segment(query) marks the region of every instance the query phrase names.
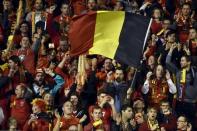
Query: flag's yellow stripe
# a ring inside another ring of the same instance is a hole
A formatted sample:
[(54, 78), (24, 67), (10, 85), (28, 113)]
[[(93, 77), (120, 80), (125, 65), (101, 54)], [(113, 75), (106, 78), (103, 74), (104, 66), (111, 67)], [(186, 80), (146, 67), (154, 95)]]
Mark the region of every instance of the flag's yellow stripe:
[(109, 58), (111, 58), (113, 59), (119, 44), (119, 37), (121, 32), (125, 17), (125, 12), (119, 11), (110, 12), (106, 11), (98, 11), (97, 13), (95, 30), (94, 37), (93, 47), (90, 49), (89, 50), (89, 54), (100, 54)]

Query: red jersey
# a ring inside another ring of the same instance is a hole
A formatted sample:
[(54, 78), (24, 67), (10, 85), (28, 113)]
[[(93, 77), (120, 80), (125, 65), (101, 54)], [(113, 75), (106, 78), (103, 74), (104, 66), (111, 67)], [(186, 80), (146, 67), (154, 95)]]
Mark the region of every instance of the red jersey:
[(47, 121), (42, 119), (37, 119), (37, 120), (33, 122), (29, 125), (28, 124), (28, 119), (26, 122), (23, 128), (23, 131), (49, 131), (53, 128), (51, 128), (51, 124)]
[(22, 50), (20, 49), (13, 52), (13, 55), (17, 55), (21, 60), (22, 58), (22, 63), (27, 71), (31, 73), (32, 74), (34, 74), (35, 70), (35, 63), (34, 59), (35, 61), (35, 56), (33, 50), (31, 50), (30, 48), (26, 50)]
[[(111, 107), (105, 106), (107, 107), (102, 108), (102, 112), (103, 118), (102, 119), (104, 124), (110, 125), (110, 120), (112, 115), (112, 111)], [(95, 105), (89, 107), (89, 116), (92, 116), (90, 115), (93, 111), (94, 106)], [(91, 121), (93, 121), (93, 119), (94, 118), (90, 117)]]
[(157, 34), (162, 28), (162, 26), (161, 22), (159, 23), (157, 23), (154, 19), (151, 25), (151, 30), (153, 34)]
[[(71, 118), (67, 118), (61, 117), (60, 124), (60, 130), (68, 130), (68, 128), (72, 125), (78, 125), (79, 123), (79, 119), (73, 116), (69, 117)], [(54, 126), (56, 124), (57, 120), (57, 118), (54, 122)]]
[(11, 116), (15, 118), (17, 120), (18, 128), (18, 129), (22, 129), (26, 121), (29, 117), (30, 113), (30, 106), (27, 101), (23, 98), (19, 99), (15, 97), (17, 96), (12, 96), (11, 99), (10, 107), (11, 109)]

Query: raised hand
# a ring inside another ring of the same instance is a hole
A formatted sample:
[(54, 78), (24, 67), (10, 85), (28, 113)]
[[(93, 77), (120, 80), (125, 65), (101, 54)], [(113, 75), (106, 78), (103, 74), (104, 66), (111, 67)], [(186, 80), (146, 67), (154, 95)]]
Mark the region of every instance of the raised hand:
[(43, 95), (45, 91), (42, 85), (39, 90), (40, 91), (39, 95), (40, 94), (41, 97)]
[(131, 119), (130, 122), (131, 125), (134, 129), (136, 127), (136, 123), (135, 119)]
[(31, 123), (36, 121), (37, 120), (37, 116), (35, 114), (31, 114), (30, 117), (29, 122), (28, 120), (28, 125), (32, 124)]
[(170, 50), (172, 50), (173, 51), (176, 47), (177, 49), (177, 44), (175, 42), (173, 45), (172, 43)]
[(187, 131), (191, 131), (192, 129), (192, 125), (189, 123), (187, 127)]
[(151, 75), (152, 77), (152, 72), (148, 72), (146, 76), (147, 80), (150, 80)]
[(119, 126), (122, 120), (121, 115), (121, 114), (118, 113), (115, 118), (117, 126), (118, 124)]
[(55, 117), (58, 119), (62, 118), (61, 117), (57, 109), (55, 111)]
[(133, 93), (133, 89), (132, 88), (128, 88), (127, 93), (127, 99), (129, 99), (130, 98), (132, 93)]
[(114, 105), (114, 99), (110, 96), (108, 96), (108, 102), (111, 106)]
[(81, 118), (79, 122), (82, 123), (87, 119), (87, 115), (84, 114), (82, 118)]
[(114, 82), (113, 81), (113, 71), (109, 71), (107, 74), (107, 80), (106, 81), (110, 83)]
[(188, 55), (190, 55), (190, 51), (189, 48), (187, 48), (186, 44), (185, 46), (184, 44), (183, 49), (186, 53)]
[(166, 70), (166, 78), (167, 80), (171, 78), (170, 74), (168, 70)]
[(16, 72), (16, 70), (12, 68), (10, 68), (8, 76), (11, 77), (13, 77)]

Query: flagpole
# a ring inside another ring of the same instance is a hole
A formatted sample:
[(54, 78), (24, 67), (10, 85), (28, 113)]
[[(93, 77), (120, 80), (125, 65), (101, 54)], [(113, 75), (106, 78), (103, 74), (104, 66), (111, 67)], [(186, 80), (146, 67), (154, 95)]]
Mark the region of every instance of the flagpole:
[(150, 28), (152, 23), (152, 19), (151, 17), (149, 24), (146, 34), (144, 41), (142, 53), (144, 52), (144, 49), (147, 41), (148, 35), (150, 31)]
[(136, 81), (137, 69), (135, 69), (135, 72), (133, 77), (132, 82), (130, 86), (130, 87), (133, 91), (135, 82)]

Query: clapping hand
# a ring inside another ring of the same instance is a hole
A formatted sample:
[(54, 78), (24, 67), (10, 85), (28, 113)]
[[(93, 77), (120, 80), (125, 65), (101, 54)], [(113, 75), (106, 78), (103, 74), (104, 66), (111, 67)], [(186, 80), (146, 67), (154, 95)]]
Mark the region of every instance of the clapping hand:
[(173, 51), (176, 47), (177, 49), (177, 44), (175, 42), (173, 45), (172, 43), (170, 50)]
[(79, 122), (82, 123), (87, 119), (87, 115), (84, 114), (82, 118), (81, 118)]
[(107, 80), (105, 80), (109, 83), (112, 83), (113, 81), (113, 71), (109, 71), (107, 74)]
[(188, 55), (190, 55), (190, 51), (189, 48), (187, 48), (186, 44), (185, 46), (184, 44), (183, 49), (186, 53)]
[(13, 77), (16, 72), (16, 70), (12, 68), (10, 68), (8, 76), (11, 77)]
[(29, 125), (33, 122), (37, 120), (37, 116), (35, 114), (31, 114), (30, 117), (29, 122), (28, 120), (28, 125)]
[(118, 124), (119, 126), (122, 120), (121, 115), (122, 114), (117, 114), (115, 118), (117, 126)]
[(114, 100), (111, 96), (107, 96), (108, 98), (108, 102), (111, 106), (114, 105)]
[(150, 80), (151, 75), (152, 77), (152, 72), (148, 72), (146, 76), (147, 80)]
[(189, 123), (187, 127), (187, 131), (191, 131), (192, 129), (192, 125)]
[(166, 79), (169, 80), (171, 78), (170, 75), (169, 71), (167, 69), (166, 72)]
[(62, 118), (61, 117), (57, 109), (55, 111), (55, 117), (58, 119)]

